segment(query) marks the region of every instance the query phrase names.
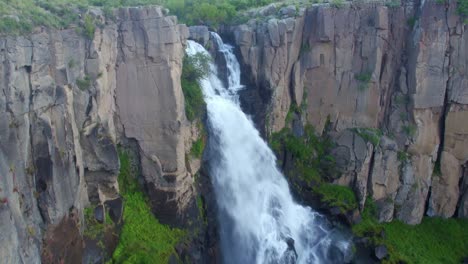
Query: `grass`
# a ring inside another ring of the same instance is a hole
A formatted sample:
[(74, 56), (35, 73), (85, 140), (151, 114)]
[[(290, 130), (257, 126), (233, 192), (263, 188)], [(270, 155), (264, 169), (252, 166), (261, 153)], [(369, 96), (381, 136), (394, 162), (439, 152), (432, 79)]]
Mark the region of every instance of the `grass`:
[(425, 217), (419, 225), (408, 225), (397, 220), (387, 223), (379, 223), (376, 219), (376, 208), (374, 203), (369, 196), (366, 200), (366, 206), (362, 214), (362, 221), (352, 227), (353, 233), (358, 236), (365, 237), (369, 237), (372, 245), (385, 245), (389, 252), (389, 257), (382, 263), (460, 263), (463, 258), (468, 256), (468, 220), (464, 219), (448, 219)]
[(205, 147), (205, 138), (204, 136), (200, 136), (197, 140), (192, 143), (192, 147), (190, 153), (193, 157), (197, 158), (201, 158)]
[(123, 221), (123, 225), (118, 245), (109, 263), (168, 263), (170, 256), (175, 253), (174, 247), (185, 235), (185, 231), (178, 229), (173, 229), (168, 226), (160, 224), (152, 213), (145, 196), (140, 189), (135, 177), (139, 171), (132, 164), (130, 153), (121, 149), (119, 154), (121, 165), (121, 170), (119, 176), (119, 185), (125, 202), (124, 206)]
[(325, 203), (331, 207), (338, 207), (343, 214), (344, 212), (356, 209), (358, 205), (356, 197), (353, 191), (349, 187), (332, 184), (328, 183), (324, 183), (314, 188), (314, 191), (321, 196), (321, 202)]

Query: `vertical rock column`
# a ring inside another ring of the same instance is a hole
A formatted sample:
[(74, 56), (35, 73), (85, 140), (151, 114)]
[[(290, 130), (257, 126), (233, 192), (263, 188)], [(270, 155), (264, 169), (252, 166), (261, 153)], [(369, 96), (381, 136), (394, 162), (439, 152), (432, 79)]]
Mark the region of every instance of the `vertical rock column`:
[(184, 113), (184, 99), (180, 82), (185, 43), (188, 36), (188, 30), (185, 25), (178, 25), (175, 16), (164, 16), (162, 8), (156, 7), (150, 8), (132, 8), (120, 9), (118, 16), (119, 51), (117, 65), (117, 87), (116, 100), (119, 115), (125, 137), (135, 139), (139, 147), (142, 170), (146, 185), (154, 212), (163, 223), (180, 223), (193, 195), (193, 179), (186, 169), (185, 158), (186, 151), (184, 141), (189, 131), (189, 125)]

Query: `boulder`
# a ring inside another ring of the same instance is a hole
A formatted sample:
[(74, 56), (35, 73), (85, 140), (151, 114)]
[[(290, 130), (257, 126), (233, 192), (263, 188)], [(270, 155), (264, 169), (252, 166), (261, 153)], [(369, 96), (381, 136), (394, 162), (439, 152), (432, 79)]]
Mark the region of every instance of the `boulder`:
[(105, 210), (104, 205), (99, 205), (94, 208), (94, 216), (95, 220), (99, 222), (99, 223), (103, 223), (110, 219), (105, 219)]
[(378, 246), (374, 249), (375, 256), (378, 260), (382, 260), (387, 257), (388, 253), (386, 246), (382, 245)]

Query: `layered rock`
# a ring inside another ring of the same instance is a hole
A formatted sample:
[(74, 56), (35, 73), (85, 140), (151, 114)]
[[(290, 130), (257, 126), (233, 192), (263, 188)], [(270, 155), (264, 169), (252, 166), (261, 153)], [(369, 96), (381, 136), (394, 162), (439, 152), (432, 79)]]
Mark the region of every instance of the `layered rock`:
[[(315, 5), (286, 19), (281, 11), (262, 21), (253, 20), (232, 29), (240, 56), (253, 83), (257, 85), (255, 90), (268, 98), (250, 104), (265, 105), (265, 111), (258, 126), (266, 126), (266, 132), (280, 131), (284, 126), (287, 113), (291, 104), (300, 105), (306, 120), (322, 133), (326, 125), (330, 123), (331, 133), (337, 143), (337, 148), (333, 151), (343, 175), (334, 182), (353, 187), (357, 194), (362, 208), (368, 195), (377, 201), (380, 221), (389, 221), (396, 218), (411, 224), (419, 223), (425, 214), (447, 217), (456, 215), (466, 216), (466, 188), (463, 177), (467, 160), (466, 142), (467, 138), (464, 122), (466, 118), (467, 60), (466, 25), (456, 11), (457, 1), (441, 4), (436, 1), (403, 1), (401, 7), (389, 7), (379, 2), (361, 3), (348, 3), (342, 9), (324, 5)], [(380, 130), (384, 135), (377, 146), (361, 141), (349, 128), (368, 128)], [(245, 105), (247, 110), (253, 106)]]
[[(1, 243), (0, 258), (7, 263), (38, 263), (41, 258), (41, 246), (44, 229), (51, 235), (69, 218), (82, 219), (82, 209), (90, 203), (100, 203), (117, 198), (119, 194), (117, 179), (119, 164), (117, 143), (135, 142), (139, 152), (143, 178), (155, 212), (166, 222), (182, 222), (184, 213), (193, 195), (192, 176), (199, 168), (193, 165), (190, 172), (186, 169), (186, 155), (190, 149), (193, 136), (197, 133), (185, 117), (183, 96), (180, 81), (185, 41), (189, 32), (186, 27), (178, 24), (175, 17), (165, 16), (165, 10), (159, 7), (123, 8), (115, 11), (115, 21), (106, 21), (100, 10), (91, 10), (90, 14), (96, 22), (104, 25), (96, 28), (93, 39), (89, 40), (75, 29), (57, 30), (38, 28), (32, 35), (25, 37), (0, 37), (1, 81), (0, 107), (5, 110), (0, 113), (0, 239)], [(193, 164), (190, 156), (187, 161)]]

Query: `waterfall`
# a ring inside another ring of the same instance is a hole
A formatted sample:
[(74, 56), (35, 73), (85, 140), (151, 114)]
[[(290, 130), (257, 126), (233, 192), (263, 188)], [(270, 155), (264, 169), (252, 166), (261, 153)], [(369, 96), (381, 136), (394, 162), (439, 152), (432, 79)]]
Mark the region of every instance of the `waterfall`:
[[(218, 205), (221, 247), (224, 263), (233, 264), (248, 263), (276, 263), (280, 264), (299, 263), (344, 263), (344, 258), (350, 255), (350, 242), (337, 230), (331, 227), (326, 218), (310, 208), (297, 204), (292, 197), (288, 184), (276, 165), (276, 157), (255, 128), (253, 123), (241, 109), (237, 93), (243, 87), (240, 83), (240, 66), (233, 52), (233, 47), (223, 43), (218, 34), (212, 33), (212, 39), (218, 43), (219, 49), (225, 57), (227, 64), (229, 87), (224, 87), (218, 76), (216, 65), (210, 64), (211, 72), (201, 83), (205, 101), (207, 105), (209, 147), (206, 153), (211, 180), (213, 184)], [(199, 52), (209, 54), (200, 44), (188, 40), (187, 53), (190, 57)]]

